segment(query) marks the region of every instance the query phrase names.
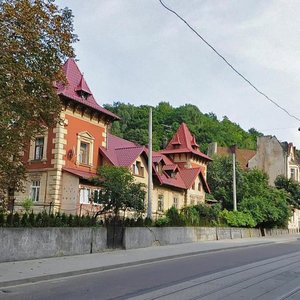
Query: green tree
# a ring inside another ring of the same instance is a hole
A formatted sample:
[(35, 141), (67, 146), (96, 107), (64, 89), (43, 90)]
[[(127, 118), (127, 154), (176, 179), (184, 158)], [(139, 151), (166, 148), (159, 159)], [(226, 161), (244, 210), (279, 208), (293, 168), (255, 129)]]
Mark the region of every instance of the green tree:
[[(214, 156), (213, 161), (209, 164), (207, 174), (207, 180), (210, 187), (213, 195), (215, 199), (221, 201), (223, 208), (232, 209), (233, 207), (233, 171), (232, 158), (228, 156)], [(237, 163), (236, 168), (237, 192), (237, 200), (240, 201), (243, 195), (243, 173), (241, 169)]]
[(263, 193), (258, 196), (253, 196), (248, 198), (244, 198), (241, 202), (239, 208), (241, 211), (250, 213), (257, 224), (258, 227), (269, 228), (274, 227), (278, 227), (282, 228), (287, 226), (288, 220), (291, 215), (291, 209), (286, 200), (287, 196), (287, 192), (270, 187)]
[(280, 175), (276, 178), (275, 183), (276, 188), (285, 190), (288, 194), (287, 200), (290, 205), (294, 208), (300, 209), (300, 187), (299, 183), (292, 179), (287, 179), (285, 176), (281, 175)]
[[(185, 122), (195, 136), (203, 152), (206, 152), (208, 143), (216, 141), (222, 146), (229, 146), (233, 144), (237, 144), (239, 148), (255, 149), (257, 136), (262, 134), (252, 128), (247, 132), (241, 128), (238, 124), (232, 122), (225, 116), (221, 122), (214, 113), (203, 114), (196, 105), (188, 104), (174, 108), (168, 102), (164, 101), (159, 103), (153, 110), (153, 148), (157, 150), (161, 149), (177, 130), (180, 123)], [(136, 106), (119, 102), (116, 102), (112, 105), (103, 105), (108, 109), (121, 117), (121, 121), (115, 122), (112, 126), (112, 133), (116, 135), (136, 142), (140, 144), (148, 143), (148, 122), (149, 106)]]
[(125, 216), (125, 212), (130, 210), (138, 212), (143, 212), (145, 208), (144, 204), (145, 196), (145, 185), (141, 183), (136, 183), (133, 176), (127, 168), (111, 166), (103, 166), (98, 169), (98, 173), (99, 177), (92, 179), (93, 183), (99, 185), (101, 188), (100, 192), (96, 194), (94, 198), (94, 202), (101, 204), (101, 210), (97, 213), (99, 214), (107, 212), (113, 212), (116, 217), (119, 218), (121, 210)]
[(12, 200), (15, 191), (22, 188), (21, 182), (25, 177), (25, 169), (22, 163), (22, 154), (31, 139), (42, 133), (45, 127), (51, 127), (58, 121), (61, 108), (60, 100), (53, 85), (55, 81), (65, 81), (61, 66), (65, 58), (74, 56), (72, 44), (77, 39), (73, 32), (73, 16), (69, 8), (59, 9), (53, 0), (1, 0), (0, 5), (0, 42), (1, 46), (0, 63), (0, 191), (3, 198), (7, 191)]

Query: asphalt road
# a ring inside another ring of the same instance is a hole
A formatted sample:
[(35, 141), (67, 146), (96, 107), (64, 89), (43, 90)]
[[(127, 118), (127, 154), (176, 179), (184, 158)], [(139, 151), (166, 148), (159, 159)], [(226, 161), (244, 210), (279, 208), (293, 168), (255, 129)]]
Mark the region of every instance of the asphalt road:
[(289, 243), (284, 243), (243, 248), (234, 250), (230, 249), (218, 252), (213, 252), (152, 263), (89, 274), (5, 288), (0, 289), (0, 299), (37, 299), (41, 300), (76, 299), (164, 299), (275, 299), (300, 299), (300, 241)]

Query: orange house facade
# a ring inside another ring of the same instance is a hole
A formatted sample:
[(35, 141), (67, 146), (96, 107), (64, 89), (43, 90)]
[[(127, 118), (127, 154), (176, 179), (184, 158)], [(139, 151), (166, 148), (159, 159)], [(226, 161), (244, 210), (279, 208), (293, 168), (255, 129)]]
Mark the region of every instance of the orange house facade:
[(63, 66), (68, 85), (56, 84), (57, 92), (63, 104), (63, 108), (60, 116), (61, 120), (55, 127), (46, 129), (43, 135), (30, 142), (30, 146), (24, 155), (24, 162), (28, 171), (24, 193), (16, 194), (16, 208), (20, 208), (23, 200), (30, 197), (33, 201), (35, 211), (46, 209), (52, 212), (60, 211), (72, 214), (78, 214), (92, 212), (98, 208), (90, 204), (89, 198), (96, 187), (91, 186), (88, 179), (96, 175), (97, 168), (99, 164), (99, 149), (106, 146), (107, 126), (118, 117), (97, 104), (74, 59), (69, 59)]

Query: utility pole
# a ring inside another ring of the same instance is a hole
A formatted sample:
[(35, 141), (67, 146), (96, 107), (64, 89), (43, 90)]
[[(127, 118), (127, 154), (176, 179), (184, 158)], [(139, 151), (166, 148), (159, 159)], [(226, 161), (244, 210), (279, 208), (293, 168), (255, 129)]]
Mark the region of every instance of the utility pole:
[(150, 107), (149, 110), (149, 126), (148, 133), (149, 137), (148, 148), (148, 201), (147, 214), (147, 218), (153, 219), (152, 218), (152, 188), (153, 184), (152, 179), (152, 107)]
[(231, 146), (232, 157), (233, 161), (233, 210), (236, 211), (237, 211), (237, 206), (236, 189), (236, 145), (232, 145), (234, 146)]

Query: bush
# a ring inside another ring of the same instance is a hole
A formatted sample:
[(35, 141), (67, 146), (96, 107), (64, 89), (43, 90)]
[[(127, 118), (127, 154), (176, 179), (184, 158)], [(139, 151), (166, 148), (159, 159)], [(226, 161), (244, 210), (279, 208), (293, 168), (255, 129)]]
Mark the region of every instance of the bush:
[(158, 227), (164, 227), (169, 225), (169, 219), (166, 217), (161, 217), (163, 218), (158, 218), (155, 222), (155, 226)]
[(184, 220), (182, 216), (183, 215), (180, 215), (178, 210), (173, 206), (171, 208), (167, 210), (166, 215), (169, 221), (168, 224), (170, 226), (184, 226), (185, 224)]
[(188, 206), (190, 207), (186, 207), (181, 210), (181, 216), (185, 224), (189, 226), (198, 226), (200, 223), (200, 216), (195, 206)]
[(29, 215), (28, 222), (30, 226), (35, 227), (36, 225), (35, 223), (36, 219), (35, 221), (35, 216), (33, 212), (33, 210)]
[(228, 225), (234, 227), (255, 227), (257, 224), (253, 218), (252, 218), (251, 214), (247, 212), (231, 211), (225, 209), (219, 213), (219, 215), (220, 219), (226, 223)]
[(21, 226), (24, 227), (29, 227), (30, 225), (28, 218), (28, 214), (26, 213), (25, 212), (22, 216), (21, 221)]
[(13, 226), (15, 227), (19, 227), (21, 223), (20, 216), (18, 213), (19, 212), (16, 212), (13, 217)]
[(21, 205), (24, 209), (26, 213), (30, 213), (29, 212), (33, 206), (34, 204), (33, 205), (33, 200), (31, 198), (27, 198), (23, 200), (21, 204)]
[(4, 212), (1, 211), (0, 214), (0, 227), (3, 227), (5, 224), (5, 220), (6, 222)]

